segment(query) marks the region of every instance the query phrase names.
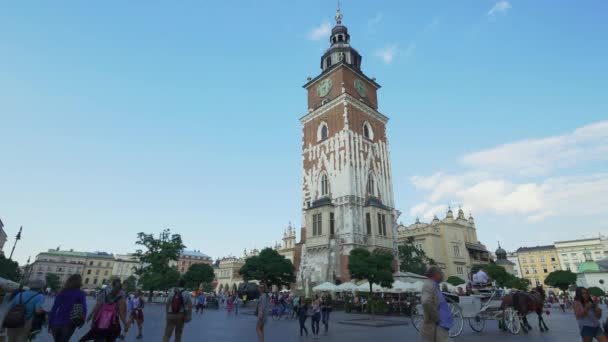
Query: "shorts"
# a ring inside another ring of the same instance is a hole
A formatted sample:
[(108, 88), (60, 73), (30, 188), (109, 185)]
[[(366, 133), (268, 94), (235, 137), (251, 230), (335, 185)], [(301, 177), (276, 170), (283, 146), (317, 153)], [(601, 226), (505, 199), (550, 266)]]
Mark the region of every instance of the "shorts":
[(133, 310), (131, 313), (131, 318), (136, 321), (141, 322), (142, 322), (144, 321), (144, 317), (143, 310)]
[(589, 337), (596, 338), (600, 336), (602, 336), (603, 333), (600, 327), (596, 327), (584, 326), (580, 329), (581, 337)]

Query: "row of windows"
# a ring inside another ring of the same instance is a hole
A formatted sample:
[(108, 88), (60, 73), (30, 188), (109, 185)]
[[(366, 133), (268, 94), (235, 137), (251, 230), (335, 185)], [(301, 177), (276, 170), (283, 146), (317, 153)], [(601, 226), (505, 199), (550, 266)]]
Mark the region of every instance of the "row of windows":
[[(93, 266), (94, 265), (94, 261), (90, 261), (89, 264), (89, 266)], [(97, 265), (98, 267), (102, 267), (102, 262), (98, 262)], [(110, 262), (107, 262), (106, 265), (106, 267), (110, 267)]]
[[(317, 134), (317, 142), (323, 141), (324, 140), (328, 138), (329, 131), (327, 123), (323, 122), (322, 121), (318, 127)], [(368, 122), (364, 122), (363, 127), (363, 137), (369, 140), (373, 140), (374, 134), (373, 130), (371, 126)]]
[(464, 275), (464, 268), (462, 266), (458, 266), (456, 267), (457, 271), (457, 274), (462, 275)]
[[(377, 215), (378, 229), (378, 234), (382, 236), (387, 236), (386, 221), (386, 216), (387, 215), (378, 213)], [(370, 213), (366, 213), (366, 231), (367, 235), (371, 235), (372, 233), (372, 228), (371, 215)]]
[[(88, 277), (84, 279), (84, 284), (88, 284), (90, 283), (90, 279)], [(93, 285), (97, 285), (98, 283), (98, 278), (94, 278), (92, 283)], [(107, 280), (108, 279), (102, 279), (102, 280), (100, 284), (106, 284)]]
[[(323, 231), (322, 217), (323, 217), (322, 213), (317, 213), (319, 214), (314, 214), (312, 218), (313, 220), (313, 236), (317, 236), (322, 235)], [(330, 235), (334, 235), (335, 233), (335, 216), (333, 212), (332, 211), (329, 215), (329, 231)]]
[[(321, 197), (324, 197), (329, 195), (329, 184), (328, 177), (326, 173), (322, 173), (320, 181), (321, 193)], [(366, 192), (368, 196), (375, 196), (375, 184), (374, 180), (373, 173), (369, 172), (368, 179), (366, 188)]]
[[(58, 267), (48, 266), (46, 268), (47, 273), (48, 272), (54, 272), (61, 273), (66, 272), (70, 274), (76, 273), (80, 273), (82, 269), (78, 268), (75, 268), (75, 269), (71, 267), (67, 268), (59, 266)], [(45, 266), (41, 266), (37, 268), (38, 273), (39, 272), (44, 272), (45, 270)]]
[[(549, 273), (549, 269), (548, 266), (544, 265), (542, 266), (543, 272), (545, 274)], [(533, 266), (531, 269), (533, 274), (538, 274), (538, 272), (537, 267)], [(530, 274), (530, 268), (526, 267), (524, 268), (525, 274)], [(553, 264), (552, 269), (553, 271), (557, 271), (557, 266)]]
[[(529, 262), (532, 263), (536, 262), (535, 261), (534, 255), (529, 257)], [(546, 262), (544, 255), (539, 257), (540, 262)], [(527, 263), (527, 259), (526, 257), (522, 257), (522, 263)], [(555, 262), (556, 261), (555, 257), (551, 256), (553, 257), (550, 258), (551, 262)]]
[[(98, 269), (96, 270), (95, 271), (95, 275), (99, 275), (100, 274), (100, 270)], [(87, 275), (91, 275), (92, 271), (93, 270), (89, 269), (87, 271)], [(105, 270), (104, 273), (105, 276), (107, 276), (109, 272), (108, 270)]]

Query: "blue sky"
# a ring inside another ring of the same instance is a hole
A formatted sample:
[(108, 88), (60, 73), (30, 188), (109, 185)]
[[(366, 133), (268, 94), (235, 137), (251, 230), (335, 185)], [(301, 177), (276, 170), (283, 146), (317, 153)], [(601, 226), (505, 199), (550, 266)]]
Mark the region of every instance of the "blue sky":
[[(300, 227), (301, 131), (298, 119), (306, 112), (306, 95), (301, 85), (319, 72), (319, 57), (327, 46), (327, 30), (333, 23), (335, 4), (330, 1), (275, 1), (110, 1), (98, 2), (64, 1), (2, 3), (0, 7), (0, 215), (11, 238), (21, 224), (25, 234), (15, 254), (20, 262), (48, 248), (132, 252), (137, 231), (156, 232), (168, 227), (182, 234), (188, 247), (218, 257), (275, 242), (289, 221)], [(396, 202), (405, 224), (443, 212), (447, 205), (461, 205), (476, 216), (479, 238), (492, 249), (500, 239), (507, 249), (608, 232), (608, 123), (607, 85), (608, 73), (608, 4), (604, 1), (467, 1), (421, 2), (348, 0), (343, 3), (344, 24), (349, 27), (353, 44), (363, 56), (363, 70), (383, 86), (379, 95), (380, 111), (391, 118), (388, 128)]]

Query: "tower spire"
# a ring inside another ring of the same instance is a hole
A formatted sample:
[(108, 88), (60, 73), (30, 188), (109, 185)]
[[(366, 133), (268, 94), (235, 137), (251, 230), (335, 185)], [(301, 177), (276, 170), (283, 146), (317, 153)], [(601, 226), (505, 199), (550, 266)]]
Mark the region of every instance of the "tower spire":
[(337, 25), (341, 25), (342, 23), (342, 18), (341, 9), (340, 0), (338, 0), (337, 10), (336, 13), (335, 18)]

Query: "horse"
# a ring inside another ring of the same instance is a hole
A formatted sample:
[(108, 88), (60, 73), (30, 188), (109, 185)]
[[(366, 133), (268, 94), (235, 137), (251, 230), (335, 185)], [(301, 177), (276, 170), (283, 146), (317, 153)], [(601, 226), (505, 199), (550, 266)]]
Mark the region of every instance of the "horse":
[(535, 312), (538, 316), (540, 332), (544, 332), (549, 330), (543, 318), (544, 303), (546, 299), (545, 291), (541, 285), (529, 292), (517, 291), (503, 297), (501, 305), (502, 310), (511, 307), (518, 313), (522, 322), (522, 328), (525, 334), (532, 329), (527, 319), (527, 315), (532, 312)]

